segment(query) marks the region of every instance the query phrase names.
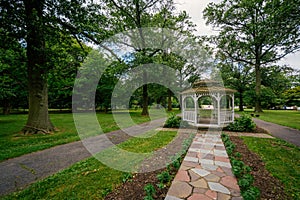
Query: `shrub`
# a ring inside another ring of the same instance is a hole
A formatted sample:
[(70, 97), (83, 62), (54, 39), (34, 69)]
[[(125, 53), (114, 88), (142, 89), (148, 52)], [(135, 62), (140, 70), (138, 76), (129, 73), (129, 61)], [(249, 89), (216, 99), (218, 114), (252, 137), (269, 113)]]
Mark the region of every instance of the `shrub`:
[(244, 114), (239, 117), (240, 118), (235, 118), (234, 122), (228, 125), (227, 128), (228, 130), (238, 132), (252, 132), (255, 128), (256, 126), (252, 119), (249, 115)]
[(166, 121), (164, 127), (169, 128), (178, 128), (180, 127), (181, 119), (180, 117), (176, 116), (176, 114), (175, 113), (171, 113), (171, 115)]

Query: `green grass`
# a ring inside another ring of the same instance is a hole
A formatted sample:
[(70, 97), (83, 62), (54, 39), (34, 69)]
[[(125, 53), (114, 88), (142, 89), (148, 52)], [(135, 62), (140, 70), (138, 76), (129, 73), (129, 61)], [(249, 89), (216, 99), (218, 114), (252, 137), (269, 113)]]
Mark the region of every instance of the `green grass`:
[[(43, 180), (33, 184), (23, 191), (17, 192), (4, 197), (3, 199), (55, 199), (61, 200), (62, 199), (103, 199), (109, 192), (122, 183), (122, 178), (124, 177), (125, 173), (108, 167), (101, 163), (96, 158), (90, 158), (75, 164), (69, 168), (62, 171)], [(177, 132), (160, 132), (149, 138), (133, 138), (117, 145), (120, 148), (141, 153), (153, 151), (166, 145), (177, 135)], [(107, 152), (111, 152), (111, 148), (106, 150), (101, 154), (106, 154)], [(123, 158), (122, 162), (126, 162), (126, 158)], [(147, 134), (152, 134), (151, 132)]]
[[(52, 121), (59, 131), (49, 135), (24, 135), (19, 132), (25, 124), (27, 119), (27, 115), (21, 114), (7, 115), (9, 116), (0, 115), (0, 161), (19, 156), (33, 152), (45, 149), (58, 145), (72, 142), (77, 141), (80, 139), (76, 130), (74, 123), (73, 117), (71, 113), (67, 114), (51, 114), (50, 116)], [(139, 124), (150, 120), (150, 117), (144, 117), (140, 115), (140, 110), (135, 111), (131, 111), (130, 113), (132, 120), (128, 118), (128, 116), (124, 114), (124, 111), (120, 112), (117, 114), (123, 122), (123, 126), (131, 127), (135, 123)], [(117, 123), (115, 122), (112, 114), (97, 113), (97, 117), (100, 124), (104, 133), (120, 129)], [(153, 118), (159, 118), (161, 115), (156, 114), (156, 116), (154, 111)]]
[(265, 139), (259, 138), (243, 137), (243, 140), (250, 150), (258, 154), (262, 159), (266, 165), (267, 170), (275, 177), (277, 178), (284, 184), (286, 192), (294, 199), (300, 199), (300, 148), (296, 147), (291, 144), (279, 139)]
[[(270, 122), (285, 126), (293, 128), (300, 130), (300, 113), (299, 111), (281, 110), (264, 110), (264, 112), (262, 113), (260, 113), (259, 119)], [(249, 114), (251, 114), (253, 111), (248, 110), (244, 111)], [(243, 113), (241, 112), (236, 112), (239, 113)]]

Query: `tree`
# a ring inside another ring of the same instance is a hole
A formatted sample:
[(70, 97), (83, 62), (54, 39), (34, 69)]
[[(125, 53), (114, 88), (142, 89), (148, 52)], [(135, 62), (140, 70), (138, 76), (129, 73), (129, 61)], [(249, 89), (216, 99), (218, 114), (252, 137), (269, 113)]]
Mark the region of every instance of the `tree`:
[(286, 104), (290, 106), (298, 106), (299, 108), (300, 104), (300, 86), (298, 86), (296, 87), (288, 90), (284, 93), (286, 100)]
[[(292, 78), (291, 78), (294, 71), (292, 68), (285, 66), (280, 66), (274, 65), (276, 66), (271, 66), (267, 68), (263, 68), (262, 71), (262, 85), (270, 89), (269, 93), (273, 93), (274, 99), (273, 98), (274, 105), (273, 103), (272, 107), (285, 104), (284, 103), (284, 92), (292, 87)], [(269, 99), (268, 97), (269, 101), (271, 101), (270, 97)]]
[(300, 17), (299, 13), (300, 5), (300, 0), (238, 0), (234, 1), (228, 0), (223, 0), (220, 4), (210, 3), (204, 11), (204, 16), (207, 20), (207, 24), (211, 24), (221, 29), (218, 36), (213, 37), (212, 41), (217, 45), (218, 49), (223, 55), (237, 62), (241, 62), (245, 64), (253, 67), (255, 71), (256, 83), (255, 91), (256, 95), (255, 104), (255, 112), (262, 112), (261, 103), (261, 69), (279, 60), (288, 54), (295, 52), (300, 48), (300, 31), (299, 27), (300, 23)]
[(1, 16), (1, 40), (5, 42), (7, 38), (14, 38), (20, 43), (24, 43), (26, 50), (27, 63), (29, 111), (27, 122), (22, 131), (25, 133), (48, 133), (54, 130), (54, 125), (51, 123), (48, 112), (48, 87), (47, 82), (49, 70), (53, 67), (50, 62), (51, 58), (51, 48), (47, 46), (47, 42), (61, 38), (59, 34), (71, 35), (77, 40), (80, 45), (80, 39), (89, 39), (93, 41), (101, 40), (107, 36), (101, 27), (105, 27), (106, 23), (102, 14), (102, 10), (100, 5), (91, 3), (89, 4), (82, 0), (69, 1), (57, 0), (3, 0), (1, 3), (0, 18)]
[[(134, 50), (134, 58), (128, 67), (135, 67), (153, 62), (153, 57), (158, 54), (162, 54), (163, 50), (158, 48), (156, 49), (150, 49), (146, 47), (147, 41), (148, 43), (147, 36), (149, 39), (149, 33), (145, 33), (144, 28), (152, 27), (161, 28), (166, 28), (174, 30), (177, 30), (183, 34), (191, 34), (191, 28), (193, 26), (188, 19), (188, 15), (184, 12), (175, 15), (175, 8), (173, 0), (122, 0), (118, 1), (112, 0), (106, 0), (108, 14), (113, 26), (114, 32), (122, 32), (134, 29), (138, 30), (138, 34), (126, 35), (131, 39), (132, 45), (123, 41), (123, 43)], [(148, 85), (144, 84), (142, 90), (143, 92), (142, 115), (149, 115), (148, 106), (149, 102)], [(146, 83), (147, 78), (147, 74), (145, 71), (142, 76)], [(153, 40), (153, 35), (151, 35), (151, 36)]]
[(239, 63), (235, 63), (229, 60), (224, 61), (218, 64), (218, 68), (220, 71), (222, 79), (224, 82), (224, 86), (230, 87), (231, 88), (237, 90), (238, 94), (239, 102), (239, 109), (240, 111), (244, 111), (244, 92), (248, 90), (249, 89), (249, 85), (252, 83), (253, 79), (251, 76), (251, 67), (243, 65), (244, 64)]
[(48, 77), (49, 103), (49, 108), (57, 108), (61, 109), (66, 108), (72, 108), (72, 95), (74, 82), (79, 68), (81, 64), (86, 57), (87, 52), (90, 52), (91, 48), (90, 48), (85, 45), (80, 46), (77, 42), (74, 37), (67, 35), (61, 35), (60, 43), (57, 44), (58, 41), (48, 41), (46, 45), (51, 47), (51, 57), (52, 59), (48, 62), (51, 62), (51, 69), (49, 69)]
[(17, 108), (21, 106), (24, 108), (24, 105), (26, 105), (27, 96), (26, 87), (26, 81), (27, 81), (26, 77), (27, 75), (25, 69), (25, 53), (24, 49), (18, 43), (11, 41), (11, 43), (2, 43), (1, 46), (9, 45), (9, 48), (1, 48), (0, 51), (0, 104), (3, 108), (3, 114), (10, 114), (11, 108)]

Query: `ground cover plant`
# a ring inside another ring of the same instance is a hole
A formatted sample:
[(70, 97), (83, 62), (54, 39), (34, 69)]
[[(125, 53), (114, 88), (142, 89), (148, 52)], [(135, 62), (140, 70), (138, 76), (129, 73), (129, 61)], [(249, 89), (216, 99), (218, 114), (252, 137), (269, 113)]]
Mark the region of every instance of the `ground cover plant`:
[[(123, 182), (125, 182), (131, 178), (129, 174), (115, 170), (104, 165), (94, 158), (92, 157), (77, 163), (65, 170), (33, 184), (26, 189), (22, 191), (8, 195), (3, 199), (81, 199), (103, 199), (106, 195)], [(162, 147), (169, 143), (176, 135), (176, 132), (165, 132), (158, 132), (155, 136), (148, 138), (132, 138), (118, 145), (121, 148), (137, 152), (149, 152)], [(137, 145), (137, 140), (141, 143), (145, 142), (145, 144)]]
[[(53, 123), (55, 124), (58, 129), (58, 131), (52, 134), (44, 135), (39, 134), (35, 135), (26, 135), (19, 133), (19, 132), (25, 123), (28, 116), (23, 114), (5, 115), (0, 115), (0, 161), (33, 152), (49, 148), (57, 145), (64, 144), (76, 141), (80, 139), (78, 135), (74, 124), (73, 117), (71, 113), (63, 114), (50, 114)], [(104, 133), (120, 129), (114, 119), (112, 114), (97, 113), (98, 120), (101, 126)], [(145, 122), (150, 121), (150, 117), (141, 116), (140, 110), (129, 111), (130, 113), (132, 120), (129, 121), (123, 111), (116, 114), (122, 118), (123, 114), (124, 116), (124, 120), (128, 121), (127, 126), (131, 126), (135, 123), (139, 124)], [(152, 119), (158, 118), (161, 116), (153, 114)]]
[[(300, 113), (299, 111), (291, 110), (264, 110), (263, 113), (259, 113), (259, 115), (258, 119), (259, 119), (277, 124), (293, 128), (300, 130)], [(253, 110), (248, 109), (244, 112), (248, 114), (254, 113), (253, 112)], [(239, 114), (245, 113), (243, 112), (236, 112)]]
[(300, 148), (293, 145), (282, 140), (278, 139), (265, 139), (261, 138), (241, 137), (249, 149), (259, 155), (265, 164), (266, 169), (271, 173), (273, 177), (277, 178), (284, 186), (286, 194), (290, 195), (289, 199), (300, 199), (300, 187), (299, 189), (300, 181)]

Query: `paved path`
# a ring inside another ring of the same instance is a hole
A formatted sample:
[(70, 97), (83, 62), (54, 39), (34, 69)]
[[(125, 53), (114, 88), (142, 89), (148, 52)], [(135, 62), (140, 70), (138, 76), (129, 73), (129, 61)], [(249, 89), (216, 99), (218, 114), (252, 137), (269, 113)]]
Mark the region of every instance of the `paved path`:
[(220, 136), (221, 132), (210, 132), (212, 133), (201, 134), (197, 134), (189, 149), (187, 154), (177, 174), (174, 179), (166, 197), (165, 200), (212, 200), (210, 199), (226, 200), (230, 199), (235, 200), (242, 199), (237, 181), (231, 170), (231, 164)]
[[(0, 196), (24, 188), (30, 184), (53, 174), (68, 167), (77, 162), (89, 157), (94, 153), (98, 152), (111, 146), (122, 142), (131, 137), (125, 133), (129, 133), (132, 136), (138, 135), (150, 130), (155, 129), (163, 125), (165, 119), (157, 119), (159, 120), (154, 120), (150, 123), (146, 123), (124, 129), (123, 131), (120, 130), (104, 134), (81, 141), (71, 143), (54, 147), (41, 151), (32, 153), (22, 156), (4, 161), (0, 163)], [(88, 146), (89, 151), (85, 148)]]
[(300, 147), (300, 132), (299, 130), (283, 126), (269, 122), (264, 121), (256, 118), (252, 118), (256, 125), (266, 130), (272, 135), (278, 138), (280, 138), (297, 146)]

